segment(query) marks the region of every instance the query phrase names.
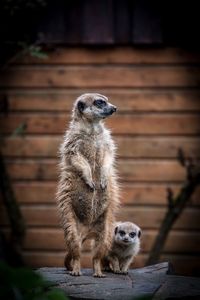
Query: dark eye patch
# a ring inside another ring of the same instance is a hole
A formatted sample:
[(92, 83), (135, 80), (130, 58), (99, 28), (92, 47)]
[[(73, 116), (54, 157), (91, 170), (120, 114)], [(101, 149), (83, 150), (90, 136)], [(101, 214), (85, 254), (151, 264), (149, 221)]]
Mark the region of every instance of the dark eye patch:
[(94, 101), (94, 105), (99, 108), (101, 108), (105, 106), (106, 105), (106, 101), (105, 101), (101, 99), (97, 99)]
[(122, 237), (123, 236), (126, 234), (124, 231), (120, 230), (119, 233)]
[(128, 235), (132, 238), (134, 238), (136, 235), (136, 233), (134, 232), (132, 232)]

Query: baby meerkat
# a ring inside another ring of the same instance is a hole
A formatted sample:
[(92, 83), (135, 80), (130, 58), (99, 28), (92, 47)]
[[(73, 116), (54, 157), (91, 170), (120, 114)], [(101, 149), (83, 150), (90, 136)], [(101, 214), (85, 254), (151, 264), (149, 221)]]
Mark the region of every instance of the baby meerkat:
[(119, 193), (114, 164), (115, 160), (115, 146), (109, 131), (105, 127), (102, 120), (111, 115), (116, 111), (116, 107), (108, 102), (107, 97), (94, 93), (81, 95), (75, 102), (72, 114), (72, 120), (66, 133), (60, 149), (61, 158), (60, 169), (61, 167), (59, 187), (58, 185), (57, 199), (67, 248), (65, 260), (65, 265), (67, 269), (71, 271), (71, 275), (77, 276), (81, 275), (80, 262), (81, 247), (83, 242), (87, 239), (94, 239), (94, 251), (93, 260), (94, 276), (99, 277), (103, 277), (101, 269), (101, 262), (102, 258), (109, 249), (112, 238), (112, 233), (114, 221), (114, 215), (118, 205)]
[(118, 222), (115, 227), (113, 236), (113, 240), (111, 248), (108, 254), (102, 264), (109, 269), (109, 268), (115, 273), (124, 274), (128, 274), (128, 269), (135, 256), (137, 255), (140, 249), (140, 242), (141, 230), (136, 224), (129, 222)]

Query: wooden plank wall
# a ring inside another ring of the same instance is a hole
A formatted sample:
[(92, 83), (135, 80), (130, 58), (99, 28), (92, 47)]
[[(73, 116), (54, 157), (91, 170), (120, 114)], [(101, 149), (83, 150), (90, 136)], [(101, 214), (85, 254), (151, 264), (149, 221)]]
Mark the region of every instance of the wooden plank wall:
[[(177, 151), (180, 146), (188, 155), (200, 159), (200, 94), (199, 90), (200, 74), (200, 57), (198, 53), (184, 51), (180, 49), (149, 49), (117, 48), (98, 49), (68, 48), (63, 47), (48, 53), (48, 59), (40, 60), (26, 56), (14, 63), (0, 75), (0, 101), (2, 110), (0, 124), (2, 137), (1, 148), (6, 160), (6, 164), (13, 183), (14, 190), (27, 224), (27, 231), (24, 247), (24, 256), (28, 265), (36, 267), (41, 266), (63, 266), (64, 246), (63, 234), (60, 228), (55, 202), (55, 193), (58, 176), (58, 147), (70, 118), (70, 113), (74, 99), (82, 93), (95, 91), (107, 95), (112, 103), (118, 106), (117, 114), (105, 122), (111, 129), (118, 147), (118, 166), (122, 190), (122, 206), (117, 219), (134, 221), (143, 229), (141, 253), (133, 266), (143, 266), (166, 210), (166, 189), (169, 185), (177, 192), (184, 177), (184, 171), (177, 162)], [(197, 274), (200, 266), (199, 258), (200, 242), (199, 223), (200, 201), (200, 190), (198, 190), (169, 235), (161, 260), (170, 260), (174, 265), (177, 272), (184, 274)], [(10, 232), (5, 211), (1, 208), (0, 223), (5, 233)], [(87, 244), (83, 257), (83, 267), (91, 266), (91, 257)], [(20, 126), (25, 130), (21, 136), (17, 136), (12, 132)]]

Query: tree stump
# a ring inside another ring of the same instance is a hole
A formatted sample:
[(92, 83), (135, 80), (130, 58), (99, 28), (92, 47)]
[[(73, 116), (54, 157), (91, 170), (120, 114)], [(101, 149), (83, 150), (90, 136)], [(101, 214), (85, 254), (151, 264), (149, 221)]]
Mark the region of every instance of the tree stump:
[(117, 300), (150, 299), (167, 299), (171, 298), (176, 299), (182, 299), (185, 297), (189, 297), (184, 299), (195, 299), (199, 296), (200, 300), (200, 279), (196, 278), (170, 275), (171, 271), (170, 264), (166, 262), (138, 269), (130, 269), (128, 275), (122, 275), (105, 272), (107, 278), (94, 278), (92, 275), (93, 271), (90, 269), (82, 269), (82, 276), (76, 277), (71, 276), (65, 268), (41, 268), (36, 271), (50, 282), (50, 285), (55, 286), (63, 290), (70, 299), (86, 299)]

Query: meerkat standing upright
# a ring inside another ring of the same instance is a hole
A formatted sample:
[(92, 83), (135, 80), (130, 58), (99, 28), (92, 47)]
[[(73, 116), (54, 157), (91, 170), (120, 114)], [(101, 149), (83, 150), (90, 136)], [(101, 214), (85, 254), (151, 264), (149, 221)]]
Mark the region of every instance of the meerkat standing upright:
[(93, 260), (94, 276), (99, 277), (103, 277), (101, 269), (101, 260), (109, 248), (112, 241), (112, 236), (115, 212), (118, 205), (119, 193), (114, 164), (115, 160), (115, 146), (109, 132), (105, 127), (102, 120), (111, 115), (116, 111), (116, 107), (109, 103), (107, 97), (94, 93), (81, 95), (75, 102), (72, 115), (72, 120), (69, 128), (65, 135), (63, 142), (60, 149), (61, 159), (61, 175), (57, 195), (57, 199), (62, 221), (67, 249), (65, 260), (65, 266), (71, 271), (71, 275), (81, 275), (80, 264), (81, 245), (87, 239), (95, 239)]

